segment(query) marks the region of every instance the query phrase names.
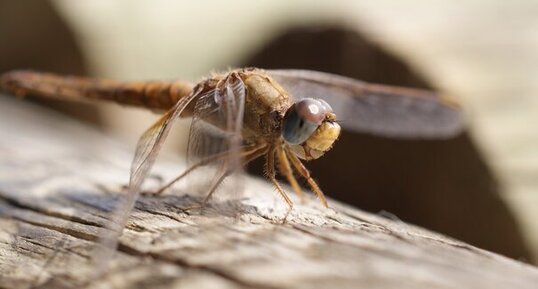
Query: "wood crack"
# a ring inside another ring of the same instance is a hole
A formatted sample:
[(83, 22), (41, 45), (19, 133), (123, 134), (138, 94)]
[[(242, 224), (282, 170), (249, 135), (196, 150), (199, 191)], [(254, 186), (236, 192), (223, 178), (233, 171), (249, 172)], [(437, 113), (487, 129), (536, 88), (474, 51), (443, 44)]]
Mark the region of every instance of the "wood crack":
[(55, 226), (53, 225), (42, 223), (32, 221), (22, 218), (16, 216), (12, 216), (13, 219), (29, 224), (39, 227), (45, 228), (51, 230), (74, 237), (78, 239), (80, 239), (93, 242), (97, 240), (97, 237), (93, 235), (78, 231), (77, 230), (66, 227)]
[(180, 259), (173, 259), (165, 255), (161, 255), (157, 253), (153, 252), (144, 253), (137, 250), (122, 243), (120, 243), (118, 247), (118, 251), (132, 256), (143, 257), (150, 257), (155, 260), (160, 261), (178, 266), (182, 268), (191, 269), (196, 269), (213, 274), (234, 283), (243, 287), (249, 288), (270, 289), (282, 288), (263, 284), (253, 283), (243, 280), (224, 271), (210, 266), (204, 265), (196, 265), (192, 264)]
[(102, 227), (102, 224), (97, 223), (89, 221), (73, 215), (68, 216), (60, 213), (48, 210), (35, 206), (29, 205), (16, 199), (8, 197), (0, 193), (0, 200), (1, 200), (10, 205), (17, 208), (29, 210), (49, 216), (61, 219), (68, 221), (76, 222), (81, 224), (96, 227)]
[(184, 223), (181, 219), (177, 218), (165, 213), (159, 212), (155, 210), (148, 209), (143, 207), (135, 206), (135, 209), (151, 214), (165, 217), (176, 222), (184, 224)]

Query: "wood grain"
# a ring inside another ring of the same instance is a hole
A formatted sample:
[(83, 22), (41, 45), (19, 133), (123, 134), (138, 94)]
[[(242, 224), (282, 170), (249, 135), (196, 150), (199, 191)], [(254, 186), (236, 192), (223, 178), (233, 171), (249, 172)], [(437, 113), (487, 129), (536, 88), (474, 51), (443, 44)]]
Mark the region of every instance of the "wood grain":
[[(120, 241), (118, 252), (111, 258), (110, 267), (101, 278), (88, 280), (90, 260), (97, 237), (103, 230), (108, 215), (127, 181), (131, 150), (90, 128), (21, 101), (1, 97), (0, 113), (0, 288), (306, 288), (536, 288), (538, 273), (536, 268), (402, 222), (367, 213), (330, 200), (331, 209), (324, 209), (311, 197), (305, 205), (294, 199), (297, 205), (286, 224), (279, 223), (287, 208), (271, 186), (262, 180), (244, 176), (245, 191), (240, 201), (219, 198), (203, 210), (185, 210), (200, 199), (192, 187), (180, 183), (172, 193), (157, 197), (145, 196), (138, 201)], [(160, 162), (147, 186), (154, 186), (181, 171), (181, 160), (168, 157)], [(218, 193), (225, 195), (225, 188)]]

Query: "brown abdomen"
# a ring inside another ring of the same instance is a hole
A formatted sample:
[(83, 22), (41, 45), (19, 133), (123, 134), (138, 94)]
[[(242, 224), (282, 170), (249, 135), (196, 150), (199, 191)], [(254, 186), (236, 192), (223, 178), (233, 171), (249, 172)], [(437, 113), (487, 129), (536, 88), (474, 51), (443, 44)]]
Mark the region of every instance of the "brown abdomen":
[(106, 100), (115, 102), (120, 104), (144, 107), (154, 110), (168, 110), (180, 99), (189, 94), (192, 89), (191, 85), (185, 82), (177, 81), (143, 81), (121, 82), (112, 80), (70, 76), (65, 76), (47, 73), (28, 71), (13, 71), (3, 74), (0, 78), (0, 90), (20, 96), (29, 95), (64, 100), (83, 101), (93, 99)]

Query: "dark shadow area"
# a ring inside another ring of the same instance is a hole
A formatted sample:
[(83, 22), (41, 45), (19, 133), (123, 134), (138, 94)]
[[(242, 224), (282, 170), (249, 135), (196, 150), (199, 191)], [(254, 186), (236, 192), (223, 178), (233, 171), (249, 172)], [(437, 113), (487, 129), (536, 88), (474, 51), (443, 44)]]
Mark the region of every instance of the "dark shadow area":
[[(7, 71), (17, 69), (30, 69), (64, 74), (83, 75), (87, 74), (85, 59), (78, 45), (72, 32), (49, 1), (20, 1), (0, 0), (0, 74)], [(77, 103), (38, 99), (32, 98), (31, 101), (38, 102), (75, 117), (94, 123), (100, 124), (100, 117), (97, 111), (92, 105)]]
[[(434, 141), (389, 139), (344, 131), (333, 149), (323, 157), (307, 164), (325, 192), (332, 197), (363, 209), (376, 213), (386, 211), (404, 220), (457, 238), (482, 248), (500, 253), (517, 259), (530, 260), (530, 254), (524, 242), (519, 228), (507, 206), (500, 198), (498, 184), (469, 134), (465, 133), (454, 139)], [(422, 88), (433, 88), (426, 79), (417, 74), (403, 61), (388, 53), (356, 32), (336, 27), (292, 29), (273, 40), (245, 61), (241, 66), (254, 66), (264, 68), (303, 68), (339, 74), (371, 82)], [(263, 160), (259, 160), (250, 167), (250, 171), (260, 174)]]

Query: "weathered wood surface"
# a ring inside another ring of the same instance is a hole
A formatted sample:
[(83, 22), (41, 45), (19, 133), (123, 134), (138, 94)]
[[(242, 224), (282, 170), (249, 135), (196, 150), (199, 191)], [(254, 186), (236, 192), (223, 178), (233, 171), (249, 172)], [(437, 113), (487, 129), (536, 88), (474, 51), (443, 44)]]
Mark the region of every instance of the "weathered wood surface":
[[(87, 280), (84, 269), (88, 265), (97, 236), (107, 222), (106, 217), (128, 176), (130, 157), (129, 150), (91, 129), (18, 100), (0, 97), (0, 288), (329, 288), (538, 288), (538, 270), (534, 267), (483, 250), (429, 231), (332, 202), (331, 209), (324, 209), (313, 198), (303, 205), (298, 203), (285, 224), (279, 222), (286, 209), (272, 187), (263, 180), (245, 177), (245, 192), (237, 212), (228, 214), (223, 209), (231, 203), (216, 201), (203, 211), (186, 211), (199, 197), (189, 194), (185, 185), (180, 185), (171, 194), (155, 197), (141, 197), (120, 240), (119, 249), (105, 273), (100, 279)], [(169, 178), (181, 169), (174, 160), (166, 159), (157, 166), (155, 176)], [(154, 176), (149, 183), (154, 185), (161, 180)]]

